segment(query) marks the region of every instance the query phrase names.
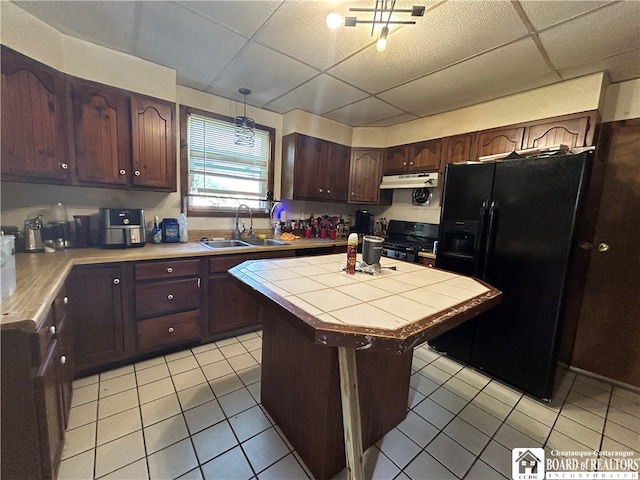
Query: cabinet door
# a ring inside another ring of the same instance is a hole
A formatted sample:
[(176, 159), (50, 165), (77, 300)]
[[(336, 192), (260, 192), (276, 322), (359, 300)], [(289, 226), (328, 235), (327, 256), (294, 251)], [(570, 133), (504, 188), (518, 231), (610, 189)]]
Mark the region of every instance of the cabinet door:
[(176, 191), (176, 153), (173, 142), (174, 132), (174, 106), (160, 101), (133, 95), (130, 100), (131, 104), (131, 123), (133, 172), (132, 181), (134, 185), (172, 191)]
[(351, 157), (349, 177), (349, 189), (350, 193), (349, 200), (350, 203), (378, 203), (380, 195), (380, 184), (382, 173), (382, 151), (369, 149), (353, 149)]
[(477, 156), (480, 157), (484, 156), (510, 152), (521, 149), (524, 135), (524, 127), (495, 129), (480, 132), (478, 137)]
[(68, 280), (69, 312), (72, 320), (75, 361), (78, 370), (101, 365), (124, 358), (125, 354), (124, 331), (123, 296), (122, 292), (123, 284), (122, 271), (119, 266), (111, 266), (73, 270)]
[(408, 162), (409, 171), (414, 172), (435, 171), (439, 169), (441, 159), (442, 141), (439, 139), (435, 139), (416, 143), (411, 145), (409, 153)]
[(349, 180), (348, 176), (349, 174), (350, 155), (351, 149), (347, 146), (329, 142), (327, 150), (327, 160), (326, 181), (323, 189), (326, 194), (325, 199), (336, 201), (346, 202), (348, 197), (347, 193)]
[(128, 173), (127, 169), (130, 162), (130, 138), (126, 96), (118, 92), (96, 84), (71, 81), (70, 90), (73, 126), (73, 151), (75, 155), (77, 182), (101, 185), (127, 185)]
[(212, 335), (257, 324), (257, 302), (240, 287), (235, 282), (228, 273), (221, 273), (209, 276), (209, 318), (208, 322), (209, 334)]
[(294, 194), (295, 198), (308, 199), (325, 199), (321, 192), (326, 174), (326, 150), (327, 146), (325, 141), (312, 137), (302, 135), (298, 136), (295, 155), (295, 176)]
[(441, 157), (440, 171), (444, 171), (444, 169), (447, 164), (463, 162), (473, 160), (475, 159), (475, 153), (473, 150), (473, 134), (469, 133), (446, 138), (444, 142), (443, 151)]
[(408, 145), (403, 145), (401, 146), (389, 147), (384, 150), (384, 175), (401, 174), (406, 172), (408, 167)]
[(590, 116), (586, 116), (573, 119), (567, 119), (560, 121), (553, 121), (531, 126), (526, 129), (523, 148), (534, 148), (549, 147), (562, 144), (571, 147), (569, 148), (586, 146), (586, 138), (590, 123)]
[(58, 341), (54, 339), (50, 344), (47, 354), (40, 366), (35, 379), (36, 397), (41, 445), (40, 450), (43, 468), (43, 478), (56, 478), (57, 468), (59, 464), (64, 443), (64, 423), (62, 399), (61, 393), (60, 350)]
[(20, 55), (2, 46), (1, 60), (2, 73), (1, 86), (1, 152), (2, 160), (1, 164), (3, 180), (30, 181), (38, 181), (50, 183), (68, 183), (70, 179), (70, 170), (67, 163), (68, 155), (66, 137), (64, 76), (60, 73)]

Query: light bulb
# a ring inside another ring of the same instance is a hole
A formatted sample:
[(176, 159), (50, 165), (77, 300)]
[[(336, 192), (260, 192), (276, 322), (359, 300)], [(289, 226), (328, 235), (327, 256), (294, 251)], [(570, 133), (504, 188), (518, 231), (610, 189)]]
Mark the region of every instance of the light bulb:
[(376, 44), (376, 49), (380, 52), (386, 51), (385, 50), (387, 46), (387, 40), (388, 28), (386, 25), (382, 30), (379, 38)]
[(327, 26), (331, 29), (336, 29), (343, 25), (344, 23), (344, 18), (340, 15), (335, 13), (331, 13), (327, 15), (326, 20)]

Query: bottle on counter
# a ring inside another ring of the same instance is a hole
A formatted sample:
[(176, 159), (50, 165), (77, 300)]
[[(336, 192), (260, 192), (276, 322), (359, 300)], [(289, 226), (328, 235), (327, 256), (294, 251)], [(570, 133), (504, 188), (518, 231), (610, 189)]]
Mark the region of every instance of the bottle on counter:
[(162, 241), (165, 243), (177, 243), (179, 240), (179, 226), (177, 218), (163, 218), (162, 225)]
[(154, 219), (152, 231), (152, 243), (157, 244), (163, 243), (162, 242), (162, 230), (160, 224), (159, 217), (155, 215)]
[(188, 242), (188, 234), (187, 221), (186, 216), (182, 212), (178, 220), (179, 230), (179, 242), (184, 243)]
[(357, 233), (351, 233), (348, 238), (347, 251), (346, 274), (355, 274), (356, 264), (356, 259), (358, 243), (358, 237)]

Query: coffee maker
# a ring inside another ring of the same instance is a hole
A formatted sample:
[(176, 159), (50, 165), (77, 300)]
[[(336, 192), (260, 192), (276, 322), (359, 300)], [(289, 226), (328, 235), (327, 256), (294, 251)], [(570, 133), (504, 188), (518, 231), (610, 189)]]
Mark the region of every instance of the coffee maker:
[(140, 209), (110, 208), (100, 208), (99, 216), (100, 218), (100, 242), (103, 248), (113, 248), (140, 247), (145, 246), (146, 240), (146, 228), (144, 216), (144, 210)]
[(355, 216), (355, 232), (360, 236), (367, 235), (372, 233), (372, 213), (367, 210), (357, 210)]

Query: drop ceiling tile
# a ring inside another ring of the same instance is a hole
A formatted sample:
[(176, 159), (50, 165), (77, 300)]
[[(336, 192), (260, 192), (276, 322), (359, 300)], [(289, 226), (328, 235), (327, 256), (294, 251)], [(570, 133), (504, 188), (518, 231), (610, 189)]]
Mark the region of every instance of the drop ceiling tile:
[(321, 74), (291, 91), (264, 106), (267, 108), (283, 114), (295, 109), (299, 109), (316, 114), (321, 115), (328, 111), (333, 110), (360, 100), (368, 96), (366, 93), (326, 74)]
[(640, 1), (627, 1), (608, 6), (590, 14), (540, 33), (539, 38), (556, 69), (560, 70), (579, 65), (590, 63), (638, 48), (640, 44)]
[[(361, 26), (353, 28), (343, 27), (333, 30), (329, 29), (325, 21), (328, 13), (340, 13), (348, 16), (346, 4), (336, 6), (335, 2), (317, 1), (294, 1), (284, 3), (256, 36), (255, 40), (264, 45), (282, 52), (320, 70), (324, 70), (377, 40), (371, 37), (370, 28)], [(369, 7), (373, 7), (373, 2), (350, 2), (349, 7), (359, 3)], [(282, 33), (286, 31), (287, 41), (283, 42)]]
[(274, 13), (283, 2), (262, 0), (258, 1), (230, 1), (183, 1), (177, 2), (185, 7), (194, 11), (241, 33), (250, 37), (254, 35), (268, 18)]
[(351, 126), (359, 126), (386, 118), (397, 116), (403, 112), (397, 108), (374, 97), (370, 97), (353, 104), (343, 107), (323, 115), (328, 118)]
[(480, 2), (447, 2), (427, 12), (423, 18), (415, 25), (404, 26), (389, 33), (387, 49), (379, 53), (373, 45), (330, 69), (329, 73), (357, 87), (374, 94), (412, 80), (521, 37), (527, 34), (527, 30), (510, 3), (501, 1), (484, 1)]
[(613, 0), (584, 0), (562, 1), (553, 1), (553, 8), (550, 8), (550, 1), (528, 0), (526, 1), (521, 1), (520, 4), (527, 17), (533, 26), (538, 31), (547, 28), (599, 7), (604, 4), (610, 3)]
[(589, 74), (593, 72), (608, 71), (612, 83), (616, 83), (637, 78), (640, 78), (640, 48), (618, 55), (604, 59), (598, 60), (589, 64), (564, 69), (559, 72), (563, 79), (570, 79)]
[[(65, 34), (117, 50), (132, 53), (133, 49), (134, 37), (135, 2), (125, 1), (102, 1), (98, 2), (90, 1), (53, 2), (43, 1), (22, 1), (13, 3), (38, 18), (43, 18), (45, 22)], [(99, 23), (96, 19), (100, 19)]]
[(215, 80), (206, 91), (229, 98), (237, 97), (237, 90), (241, 87), (246, 87), (252, 90), (251, 96), (247, 98), (247, 102), (255, 106), (262, 106), (287, 92), (318, 74), (319, 72), (291, 58), (276, 52), (256, 43), (250, 43), (234, 60), (233, 64), (224, 70)]
[(480, 95), (497, 91), (507, 86), (519, 83), (525, 76), (529, 78), (549, 73), (549, 69), (531, 38), (526, 38), (489, 52), (383, 93), (378, 97), (407, 111), (424, 113), (432, 109), (442, 107), (464, 99), (474, 99)]
[(191, 86), (198, 86), (202, 89), (208, 85), (238, 53), (247, 42), (245, 38), (198, 15), (178, 5), (167, 2), (143, 2), (138, 39), (136, 47), (136, 55), (156, 63), (172, 68), (176, 70), (179, 83), (183, 84), (188, 81)]

